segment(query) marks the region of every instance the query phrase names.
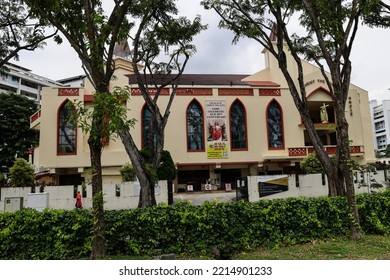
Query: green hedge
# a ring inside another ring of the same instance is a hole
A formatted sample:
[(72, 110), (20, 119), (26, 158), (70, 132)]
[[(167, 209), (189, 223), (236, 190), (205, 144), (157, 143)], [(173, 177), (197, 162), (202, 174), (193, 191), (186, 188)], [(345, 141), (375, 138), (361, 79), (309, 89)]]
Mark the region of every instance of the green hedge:
[[(271, 200), (262, 200), (255, 203), (239, 202), (229, 203), (207, 202), (200, 206), (195, 206), (185, 202), (178, 203), (173, 206), (162, 204), (152, 208), (114, 211), (105, 211), (107, 242), (106, 246), (108, 255), (151, 255), (157, 253), (189, 253), (207, 255), (217, 248), (224, 258), (239, 250), (253, 248), (261, 245), (272, 246), (298, 243), (338, 236), (349, 235), (346, 199), (342, 197), (322, 197), (320, 198), (294, 198)], [(47, 210), (40, 212), (29, 209), (0, 215), (0, 259), (82, 259), (90, 256), (91, 246), (92, 211), (88, 210)], [(368, 234), (386, 234), (390, 232), (390, 191), (375, 194), (358, 195), (357, 199), (362, 229)]]

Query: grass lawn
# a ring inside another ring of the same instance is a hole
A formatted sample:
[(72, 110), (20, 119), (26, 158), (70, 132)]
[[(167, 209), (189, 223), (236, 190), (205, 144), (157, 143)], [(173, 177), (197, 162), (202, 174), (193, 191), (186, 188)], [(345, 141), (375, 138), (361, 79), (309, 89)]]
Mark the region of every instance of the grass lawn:
[(308, 244), (304, 244), (281, 247), (273, 249), (265, 248), (259, 248), (250, 252), (244, 252), (236, 255), (235, 259), (248, 260), (252, 259), (273, 260), (390, 260), (390, 236), (366, 235), (362, 240), (352, 240), (345, 238), (340, 238), (323, 241), (314, 241)]
[[(312, 241), (311, 243), (277, 247), (279, 248), (258, 248), (254, 250), (238, 253), (232, 259), (243, 260), (390, 260), (390, 236), (366, 235), (362, 240), (351, 240), (347, 238), (337, 238), (323, 241)], [(126, 260), (145, 260), (152, 258), (148, 256), (109, 256), (105, 259)], [(187, 260), (213, 259), (211, 257), (203, 256), (176, 255), (176, 259)]]

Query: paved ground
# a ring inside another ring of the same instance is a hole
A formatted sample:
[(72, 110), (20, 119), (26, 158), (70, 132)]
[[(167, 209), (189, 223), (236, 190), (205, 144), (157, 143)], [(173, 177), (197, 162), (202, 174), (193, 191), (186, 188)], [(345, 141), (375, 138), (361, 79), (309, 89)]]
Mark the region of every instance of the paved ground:
[(233, 191), (229, 192), (222, 191), (204, 192), (192, 192), (194, 193), (189, 192), (185, 193), (175, 193), (173, 197), (174, 202), (182, 200), (191, 200), (191, 203), (195, 205), (199, 205), (203, 203), (205, 201), (212, 201), (216, 199), (217, 201), (222, 202), (227, 202), (235, 200), (236, 196), (236, 193), (234, 189)]

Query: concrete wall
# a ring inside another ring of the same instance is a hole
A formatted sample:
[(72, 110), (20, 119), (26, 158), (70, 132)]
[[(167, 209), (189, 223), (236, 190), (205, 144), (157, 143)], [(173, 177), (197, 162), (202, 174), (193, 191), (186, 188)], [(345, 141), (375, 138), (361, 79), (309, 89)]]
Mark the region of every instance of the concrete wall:
[[(105, 184), (103, 187), (105, 205), (104, 206), (106, 210), (126, 209), (136, 208), (138, 204), (140, 187), (138, 182), (126, 182), (119, 184)], [(69, 210), (75, 208), (74, 187), (72, 186), (45, 186), (43, 195), (48, 196), (48, 204), (46, 208), (53, 209), (65, 209)], [(1, 188), (0, 212), (4, 211), (6, 198), (23, 197), (23, 206), (34, 208), (35, 201), (39, 195), (39, 187), (36, 187), (36, 194), (31, 194), (31, 188)], [(155, 189), (156, 199), (157, 203), (168, 201), (167, 181), (159, 181), (158, 185)], [(87, 197), (82, 199), (84, 209), (85, 208), (92, 208), (92, 188), (89, 184), (87, 187)], [(116, 196), (116, 191), (117, 185), (120, 191), (120, 196)], [(77, 186), (80, 193), (82, 190), (81, 186)], [(42, 210), (41, 204), (37, 209), (38, 210)]]
[[(263, 199), (274, 199), (292, 197), (313, 197), (328, 196), (328, 187), (326, 178), (324, 186), (323, 183), (322, 174), (311, 174), (309, 175), (299, 175), (299, 186), (297, 187), (295, 175), (288, 175), (288, 190), (283, 192), (278, 193), (260, 198), (258, 181), (260, 176), (248, 176), (248, 194), (250, 203)], [(356, 194), (372, 192), (373, 191), (378, 191), (370, 187), (374, 182), (381, 184), (385, 188), (385, 177), (383, 171), (378, 171), (377, 174), (365, 173), (363, 177), (365, 186), (363, 188), (359, 183), (362, 178), (360, 173), (355, 174), (355, 190)]]

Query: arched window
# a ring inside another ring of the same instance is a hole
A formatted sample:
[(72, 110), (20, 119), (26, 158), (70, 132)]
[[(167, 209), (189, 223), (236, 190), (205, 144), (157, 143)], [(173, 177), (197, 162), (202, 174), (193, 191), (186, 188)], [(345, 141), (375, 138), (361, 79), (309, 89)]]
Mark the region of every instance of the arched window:
[(284, 149), (283, 121), (282, 111), (281, 108), (279, 104), (276, 100), (272, 100), (268, 106), (267, 111), (267, 118), (268, 140), (268, 147), (271, 149)]
[(187, 147), (188, 151), (204, 151), (204, 125), (203, 114), (202, 109), (199, 103), (195, 100), (190, 103), (187, 109)]
[(231, 144), (231, 150), (247, 149), (247, 133), (246, 114), (245, 109), (242, 103), (238, 99), (231, 105), (230, 112), (230, 122)]
[(153, 139), (153, 145), (156, 146), (157, 142), (157, 125), (155, 121), (152, 121), (152, 116), (151, 112), (147, 106), (148, 105), (145, 105), (142, 111), (142, 147), (149, 147), (151, 143), (151, 139)]
[(65, 101), (60, 107), (58, 113), (58, 128), (57, 151), (58, 154), (76, 154), (76, 145), (77, 133), (75, 121), (70, 121), (70, 118), (75, 114), (75, 110), (73, 106), (67, 106), (69, 101)]

